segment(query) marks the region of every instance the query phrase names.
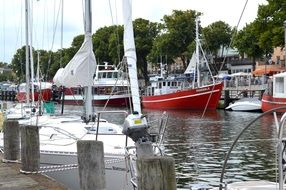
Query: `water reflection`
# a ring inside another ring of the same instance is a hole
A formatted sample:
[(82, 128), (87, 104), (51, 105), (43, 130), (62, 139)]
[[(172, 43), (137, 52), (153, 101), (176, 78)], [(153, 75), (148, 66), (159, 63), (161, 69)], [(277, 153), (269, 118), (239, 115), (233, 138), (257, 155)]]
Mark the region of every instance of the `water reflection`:
[[(226, 112), (222, 110), (211, 112), (206, 112), (202, 118), (199, 112), (193, 112), (173, 111), (169, 112), (170, 118), (165, 140), (166, 153), (174, 158), (176, 163), (176, 171), (180, 187), (188, 187), (194, 184), (198, 184), (205, 183), (214, 186), (218, 186), (220, 174), (225, 155), (234, 139), (243, 128), (260, 114), (255, 113), (233, 112)], [(273, 170), (275, 166), (275, 144), (272, 138), (276, 135), (276, 131), (273, 125), (273, 121), (271, 116), (266, 116), (254, 124), (244, 136), (235, 148), (228, 163), (226, 177), (226, 181), (239, 181), (249, 179), (264, 179), (275, 180), (275, 171)]]
[[(169, 119), (168, 126), (166, 130), (164, 142), (165, 150), (166, 154), (174, 158), (179, 187), (183, 187), (187, 188), (195, 184), (207, 184), (213, 186), (218, 186), (219, 182), (220, 174), (224, 160), (225, 155), (235, 138), (246, 125), (255, 118), (261, 114), (259, 113), (233, 112), (228, 112), (223, 110), (208, 111), (202, 116), (202, 111), (168, 111)], [(245, 133), (233, 151), (229, 160), (225, 177), (225, 181), (231, 182), (252, 179), (265, 179), (275, 181), (276, 177), (275, 166), (276, 168), (276, 157), (275, 144), (276, 130), (273, 121), (273, 117), (268, 115), (255, 122), (253, 126)], [(151, 110), (145, 109), (142, 111), (147, 115), (148, 119), (157, 122), (164, 111)], [(111, 122), (122, 123), (124, 120), (122, 115), (118, 115), (108, 116), (102, 115)], [(71, 107), (66, 109), (82, 111)], [(121, 108), (107, 108), (114, 110), (118, 110)]]

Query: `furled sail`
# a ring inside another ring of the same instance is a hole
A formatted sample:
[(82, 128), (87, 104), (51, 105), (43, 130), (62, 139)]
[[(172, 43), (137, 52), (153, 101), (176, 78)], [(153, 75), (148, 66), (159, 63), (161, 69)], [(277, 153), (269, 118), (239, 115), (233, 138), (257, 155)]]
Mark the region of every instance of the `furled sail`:
[(141, 113), (141, 106), (140, 102), (139, 91), (137, 73), (137, 67), (136, 60), (137, 62), (136, 53), (133, 30), (132, 17), (132, 9), (130, 0), (123, 0), (123, 8), (124, 28), (124, 48), (125, 56), (127, 60), (129, 77), (130, 79), (131, 90), (133, 106), (133, 110), (139, 112), (137, 113)]
[(90, 33), (86, 33), (88, 34), (85, 34), (85, 39), (81, 47), (65, 68), (60, 68), (57, 72), (53, 79), (54, 83), (59, 86), (71, 87), (82, 86), (82, 87), (87, 86), (92, 86), (93, 84), (93, 77), (95, 72), (96, 66), (96, 61), (94, 53), (93, 54), (92, 38)]

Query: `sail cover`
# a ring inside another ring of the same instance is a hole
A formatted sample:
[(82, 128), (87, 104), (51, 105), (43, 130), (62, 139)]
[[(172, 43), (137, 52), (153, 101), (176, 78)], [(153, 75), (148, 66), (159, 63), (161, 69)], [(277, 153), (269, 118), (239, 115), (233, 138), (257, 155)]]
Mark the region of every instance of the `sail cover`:
[(92, 86), (93, 84), (93, 78), (95, 71), (96, 67), (96, 63), (95, 56), (93, 52), (92, 41), (91, 34), (85, 34), (85, 39), (81, 47), (65, 68), (60, 68), (57, 72), (53, 79), (54, 83), (58, 86), (72, 87), (83, 86), (81, 87), (88, 86)]
[(132, 17), (132, 9), (130, 0), (123, 0), (123, 10), (124, 30), (124, 48), (125, 56), (127, 59), (128, 66), (128, 70), (130, 81), (131, 90), (133, 106), (134, 111), (136, 111), (141, 114), (141, 106), (140, 102), (139, 91), (137, 73), (137, 69), (136, 60), (137, 62), (136, 54), (134, 38), (133, 30)]

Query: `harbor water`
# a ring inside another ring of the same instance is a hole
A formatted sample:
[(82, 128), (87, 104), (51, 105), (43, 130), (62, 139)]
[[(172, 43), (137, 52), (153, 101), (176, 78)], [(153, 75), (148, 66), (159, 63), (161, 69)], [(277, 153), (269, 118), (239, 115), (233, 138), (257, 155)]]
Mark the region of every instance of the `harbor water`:
[[(233, 141), (245, 126), (262, 113), (234, 112), (219, 110), (206, 112), (204, 115), (202, 111), (167, 111), (169, 117), (164, 140), (165, 153), (175, 159), (175, 165), (178, 187), (187, 189), (193, 186), (202, 185), (215, 187), (219, 185), (220, 177), (225, 155), (229, 149)], [(273, 115), (269, 115), (263, 117), (256, 122), (247, 130), (233, 150), (228, 163), (224, 181), (229, 182), (240, 181), (252, 179), (263, 179), (275, 181), (277, 177), (276, 164), (277, 157), (276, 154), (276, 129), (274, 123)], [(162, 115), (163, 111), (153, 110), (143, 110), (149, 119), (154, 121), (158, 120)], [(111, 116), (101, 115), (111, 122), (123, 123), (124, 117)], [(77, 112), (81, 112), (81, 107), (66, 106), (66, 111)], [(66, 177), (67, 181), (62, 183), (68, 183), (73, 180)], [(96, 108), (99, 110), (103, 108)], [(108, 108), (109, 110), (114, 108)]]

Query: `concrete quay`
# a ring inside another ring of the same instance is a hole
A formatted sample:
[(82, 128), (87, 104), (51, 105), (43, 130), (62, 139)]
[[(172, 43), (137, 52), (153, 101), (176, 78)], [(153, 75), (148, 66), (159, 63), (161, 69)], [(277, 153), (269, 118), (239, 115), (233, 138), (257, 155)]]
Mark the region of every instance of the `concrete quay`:
[(0, 190), (68, 190), (68, 188), (45, 175), (43, 174), (28, 174), (30, 175), (20, 173), (21, 165), (22, 164), (16, 163), (4, 163), (2, 162), (3, 158), (3, 154), (1, 152), (0, 154), (0, 160), (1, 158), (0, 165)]

